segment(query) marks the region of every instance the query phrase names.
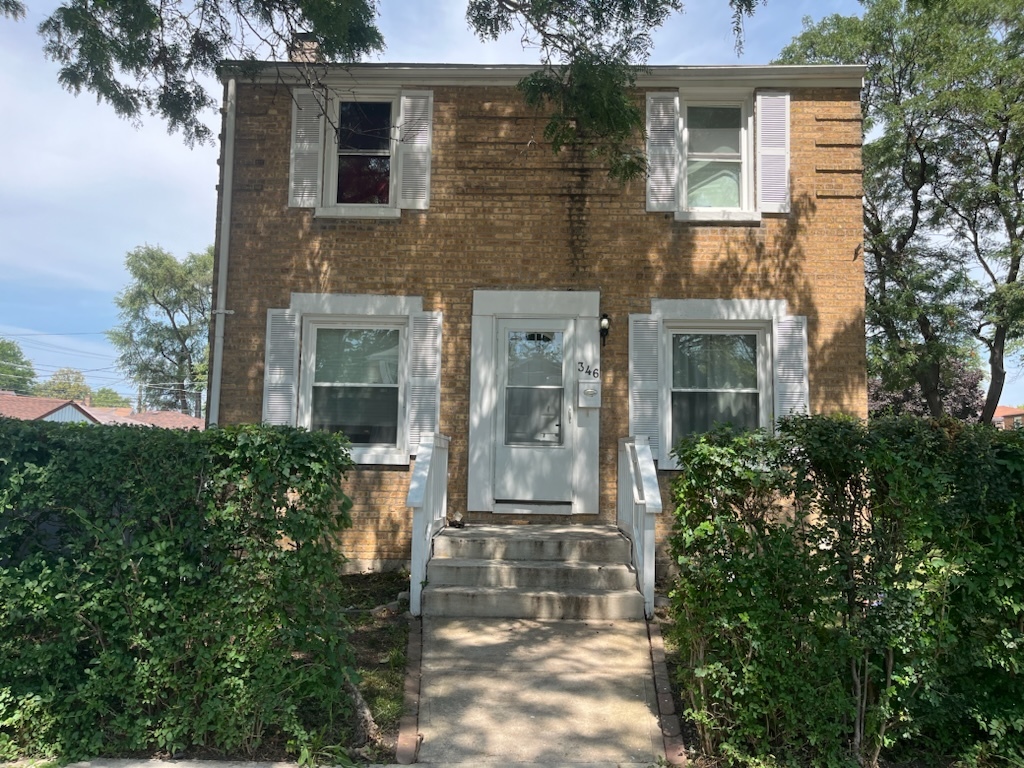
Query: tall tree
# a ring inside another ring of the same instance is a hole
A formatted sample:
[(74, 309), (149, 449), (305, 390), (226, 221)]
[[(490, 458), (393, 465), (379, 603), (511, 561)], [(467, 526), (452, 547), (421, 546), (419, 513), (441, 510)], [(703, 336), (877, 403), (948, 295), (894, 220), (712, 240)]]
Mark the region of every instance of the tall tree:
[(91, 404), (100, 407), (131, 407), (131, 399), (120, 394), (113, 389), (108, 387), (101, 387), (92, 394)]
[(206, 381), (213, 259), (213, 246), (203, 252), (190, 254), (181, 262), (162, 248), (146, 245), (128, 252), (125, 262), (132, 282), (114, 298), (122, 322), (106, 334), (120, 353), (116, 364), (140, 389), (140, 404), (144, 407), (175, 410), (201, 417), (201, 397)]
[[(377, 0), (251, 0), (245, 3), (216, 0), (196, 4), (190, 0), (64, 0), (39, 27), (46, 54), (59, 64), (58, 79), (65, 88), (76, 94), (84, 90), (111, 104), (119, 115), (136, 121), (145, 113), (160, 115), (172, 130), (181, 130), (187, 143), (212, 139), (203, 117), (218, 97), (205, 90), (200, 79), (213, 74), (221, 61), (279, 60), (299, 38), (317, 46), (318, 55), (327, 62), (354, 62), (384, 50), (384, 40), (377, 26)], [(552, 115), (548, 138), (557, 146), (584, 141), (610, 160), (613, 174), (625, 178), (643, 171), (642, 160), (624, 140), (644, 127), (626, 92), (639, 66), (646, 61), (653, 31), (683, 6), (681, 0), (468, 0), (467, 18), (471, 28), (485, 41), (519, 28), (524, 45), (538, 48), (543, 69), (523, 86), (537, 104), (550, 104)], [(743, 22), (763, 0), (726, 0), (733, 12), (734, 32), (740, 42)], [(25, 15), (23, 0), (0, 0), (0, 14), (16, 19)], [(315, 81), (323, 67), (305, 67), (305, 77)]]
[(865, 0), (863, 18), (832, 16), (810, 25), (781, 53), (780, 63), (866, 63), (868, 68), (863, 98), (865, 122), (865, 267), (867, 279), (867, 316), (873, 350), (885, 363), (892, 390), (917, 383), (932, 415), (938, 416), (951, 408), (943, 394), (943, 370), (969, 346), (982, 349), (990, 381), (980, 419), (990, 423), (1005, 383), (1007, 355), (1015, 352), (1024, 332), (1024, 291), (1019, 280), (1024, 236), (1024, 0), (947, 0), (925, 3), (910, 0)]
[(36, 374), (31, 362), (26, 358), (19, 344), (15, 341), (0, 337), (0, 390), (14, 391), (19, 394), (29, 394), (34, 387)]
[(60, 368), (53, 373), (50, 378), (38, 385), (32, 393), (39, 396), (79, 401), (83, 402), (91, 396), (91, 389), (81, 371), (71, 368)]
[[(977, 367), (954, 357), (943, 366), (939, 392), (947, 415), (966, 421), (974, 421), (978, 419), (985, 401), (985, 392), (983, 386), (983, 374)], [(927, 416), (931, 415), (926, 399), (922, 395), (920, 385), (916, 383), (905, 389), (897, 389), (887, 385), (885, 376), (880, 373), (868, 377), (868, 399), (869, 415), (873, 417), (891, 414), (909, 414), (917, 416)], [(965, 357), (972, 357), (968, 352)]]

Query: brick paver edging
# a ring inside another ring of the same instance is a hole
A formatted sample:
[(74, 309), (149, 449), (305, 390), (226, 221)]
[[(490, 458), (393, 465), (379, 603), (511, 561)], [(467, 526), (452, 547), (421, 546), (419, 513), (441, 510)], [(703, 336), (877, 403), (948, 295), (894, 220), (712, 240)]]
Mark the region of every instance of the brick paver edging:
[(420, 618), (410, 617), (407, 653), (407, 662), (404, 689), (404, 709), (399, 728), (399, 733), (396, 751), (396, 760), (400, 765), (415, 764), (421, 740), (421, 736), (418, 730), (418, 718), (419, 714), (422, 652), (422, 622)]
[(664, 644), (659, 625), (654, 621), (648, 621), (647, 624), (659, 713), (659, 720), (664, 742), (666, 760), (672, 765), (681, 766), (687, 764), (686, 749), (681, 736), (681, 724), (675, 709), (665, 657)]

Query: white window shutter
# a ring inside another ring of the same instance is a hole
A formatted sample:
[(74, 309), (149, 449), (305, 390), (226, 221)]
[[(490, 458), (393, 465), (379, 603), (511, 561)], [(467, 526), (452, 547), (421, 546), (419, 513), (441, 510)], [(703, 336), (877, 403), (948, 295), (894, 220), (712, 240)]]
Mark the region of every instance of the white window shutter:
[(283, 309), (268, 309), (265, 357), (263, 409), (263, 422), (269, 424), (295, 426), (296, 420), (299, 350), (299, 312)]
[(442, 317), (440, 312), (425, 312), (412, 315), (409, 374), (409, 454), (416, 455), (422, 437), (437, 432), (439, 420)]
[(432, 91), (403, 91), (400, 101), (398, 156), (398, 208), (424, 210), (429, 207), (432, 133)]
[(790, 209), (789, 159), (789, 94), (785, 92), (759, 92), (756, 97), (757, 181), (757, 197), (758, 209), (765, 213), (787, 213)]
[(289, 207), (317, 207), (320, 203), (321, 175), (322, 160), (321, 155), (324, 126), (324, 110), (321, 101), (311, 89), (300, 89), (293, 92), (293, 109), (289, 187)]
[(653, 456), (657, 461), (660, 454), (661, 432), (659, 356), (661, 322), (658, 317), (651, 315), (629, 315), (629, 435), (634, 436), (647, 436)]
[(647, 188), (647, 210), (672, 212), (677, 209), (680, 157), (678, 124), (679, 120), (679, 97), (677, 92), (647, 93), (647, 157), (648, 165)]
[(775, 420), (791, 415), (809, 413), (809, 398), (807, 332), (806, 316), (787, 316), (775, 320), (773, 331), (774, 353), (773, 357), (774, 377)]

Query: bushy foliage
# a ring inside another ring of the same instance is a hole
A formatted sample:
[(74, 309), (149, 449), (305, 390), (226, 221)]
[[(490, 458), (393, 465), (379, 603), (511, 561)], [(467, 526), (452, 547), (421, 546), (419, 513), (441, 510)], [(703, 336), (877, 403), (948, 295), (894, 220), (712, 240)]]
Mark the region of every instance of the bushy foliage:
[[(943, 403), (946, 414), (956, 419), (974, 421), (979, 418), (984, 404), (983, 373), (975, 366), (954, 357), (941, 363), (940, 377), (937, 391)], [(926, 417), (930, 415), (929, 406), (919, 383), (915, 382), (908, 388), (899, 383), (892, 387), (885, 374), (886, 365), (884, 360), (875, 360), (878, 375), (870, 375), (872, 353), (869, 351), (868, 405), (870, 417), (886, 415), (912, 415)]]
[(198, 745), (224, 752), (251, 752), (271, 738), (297, 751), (324, 740), (324, 730), (349, 707), (343, 685), (351, 673), (350, 654), (338, 598), (340, 553), (332, 544), (348, 522), (349, 503), (339, 485), (351, 461), (340, 437), (289, 429), (250, 426), (195, 432), (0, 420), (0, 759), (48, 754), (64, 759), (142, 751), (174, 753)]
[(1024, 758), (1024, 682), (1020, 676), (1024, 635), (1024, 435), (1000, 432), (989, 427), (906, 417), (874, 419), (868, 424), (845, 418), (812, 417), (787, 420), (777, 435), (712, 433), (682, 444), (676, 449), (683, 470), (673, 483), (677, 521), (671, 544), (681, 570), (673, 593), (675, 620), (672, 631), (683, 653), (681, 682), (705, 750), (740, 765), (877, 765), (880, 757), (897, 758), (910, 754), (933, 765), (946, 755), (968, 763), (1019, 764)]

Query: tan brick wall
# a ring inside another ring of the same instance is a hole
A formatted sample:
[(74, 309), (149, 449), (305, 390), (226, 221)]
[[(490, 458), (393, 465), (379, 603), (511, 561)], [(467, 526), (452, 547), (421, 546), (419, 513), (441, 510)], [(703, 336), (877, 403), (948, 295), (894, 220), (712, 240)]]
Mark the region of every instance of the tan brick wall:
[[(440, 429), (452, 437), (449, 500), (451, 510), (466, 509), (471, 299), (475, 289), (595, 290), (601, 292), (601, 311), (610, 314), (612, 329), (602, 353), (601, 521), (614, 521), (617, 440), (628, 432), (628, 314), (650, 312), (650, 298), (744, 298), (787, 299), (791, 313), (808, 317), (811, 401), (814, 412), (842, 411), (866, 417), (860, 157), (860, 112), (856, 90), (796, 90), (791, 92), (791, 170), (794, 209), (786, 216), (766, 216), (759, 226), (706, 226), (675, 222), (670, 214), (647, 214), (642, 181), (621, 187), (607, 180), (603, 171), (568, 151), (556, 156), (542, 140), (543, 120), (520, 102), (512, 88), (435, 88), (430, 210), (403, 213), (399, 220), (323, 220), (287, 205), (291, 104), (285, 87), (239, 84), (227, 308), (221, 411), (222, 423), (260, 421), (266, 308), (289, 306), (291, 291), (423, 296), (425, 309), (444, 312)], [(357, 526), (346, 536), (345, 553), (360, 560), (408, 558), (410, 518), (404, 504), (410, 469), (358, 469), (348, 479)]]

